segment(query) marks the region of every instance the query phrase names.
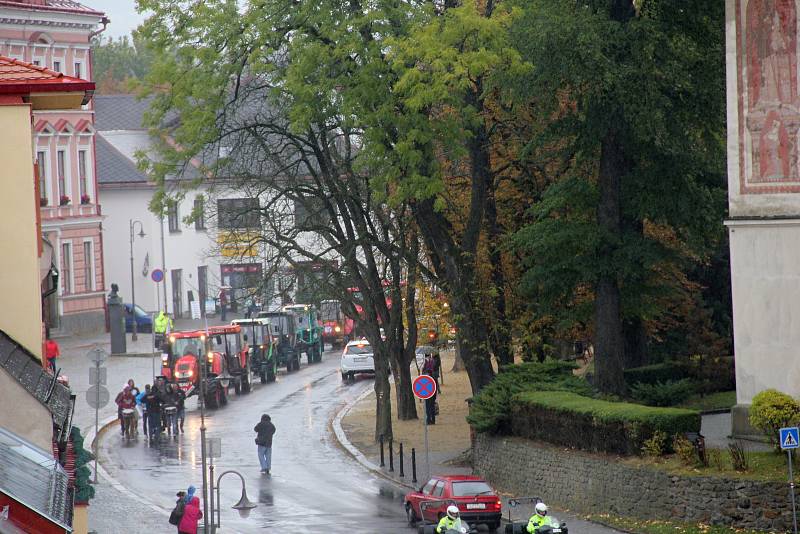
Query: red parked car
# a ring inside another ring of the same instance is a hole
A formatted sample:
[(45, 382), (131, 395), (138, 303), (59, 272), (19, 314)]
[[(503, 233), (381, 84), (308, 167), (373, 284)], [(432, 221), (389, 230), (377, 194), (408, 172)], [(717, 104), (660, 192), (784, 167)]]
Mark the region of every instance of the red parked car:
[(458, 506), (461, 518), (472, 526), (486, 524), (490, 531), (494, 531), (499, 528), (501, 521), (501, 501), (497, 494), (484, 480), (479, 477), (468, 475), (439, 475), (432, 478), (418, 491), (409, 492), (404, 498), (406, 511), (409, 522), (412, 526), (423, 517), (420, 504), (427, 501), (431, 502), (444, 501), (430, 507), (426, 507), (424, 519), (429, 523), (435, 523), (446, 514), (446, 510), (450, 500)]

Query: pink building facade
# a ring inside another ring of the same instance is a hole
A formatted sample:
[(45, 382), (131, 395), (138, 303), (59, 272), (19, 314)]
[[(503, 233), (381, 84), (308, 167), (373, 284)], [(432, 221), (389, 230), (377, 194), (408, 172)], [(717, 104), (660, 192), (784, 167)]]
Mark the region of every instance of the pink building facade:
[[(34, 151), (39, 174), (40, 205), (43, 236), (54, 248), (54, 263), (60, 272), (58, 291), (43, 303), (46, 323), (55, 332), (78, 333), (99, 331), (105, 327), (105, 283), (103, 271), (102, 221), (96, 177), (94, 114), (92, 103), (78, 111), (35, 111), (34, 116)], [(104, 29), (108, 21), (102, 12), (91, 9), (71, 0), (0, 0), (0, 54), (35, 64), (79, 78), (92, 80), (90, 39)]]

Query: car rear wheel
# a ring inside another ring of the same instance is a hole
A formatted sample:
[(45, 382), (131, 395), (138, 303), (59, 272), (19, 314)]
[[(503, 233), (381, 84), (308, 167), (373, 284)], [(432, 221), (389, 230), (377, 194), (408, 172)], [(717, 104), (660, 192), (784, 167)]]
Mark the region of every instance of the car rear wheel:
[(415, 527), (418, 521), (418, 519), (412, 505), (410, 503), (406, 503), (405, 507), (409, 526)]

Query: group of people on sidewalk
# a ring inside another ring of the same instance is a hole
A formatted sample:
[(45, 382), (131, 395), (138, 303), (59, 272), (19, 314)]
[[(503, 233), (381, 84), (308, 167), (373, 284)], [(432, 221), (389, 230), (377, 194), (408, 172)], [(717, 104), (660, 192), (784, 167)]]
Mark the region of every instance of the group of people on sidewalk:
[(154, 385), (147, 384), (143, 393), (135, 385), (133, 379), (129, 379), (115, 400), (118, 407), (118, 418), (120, 422), (121, 433), (125, 435), (125, 429), (123, 417), (123, 410), (134, 408), (135, 424), (138, 429), (139, 415), (142, 419), (143, 432), (153, 444), (163, 431), (167, 431), (173, 435), (184, 432), (185, 412), (185, 402), (186, 396), (183, 390), (161, 378), (157, 378)]
[[(169, 519), (169, 523), (178, 527), (178, 534), (197, 534), (198, 521), (203, 518), (199, 497), (195, 497), (196, 488), (191, 484), (185, 492), (180, 490), (176, 495), (178, 498)], [(270, 475), (273, 437), (276, 429), (268, 414), (263, 414), (259, 422), (254, 428), (256, 435), (255, 442), (257, 446), (258, 456), (262, 474)]]
[(195, 486), (190, 485), (185, 492), (180, 490), (176, 495), (178, 498), (169, 519), (170, 524), (177, 526), (178, 534), (197, 534), (198, 522), (204, 516), (200, 507), (200, 498), (194, 495), (196, 491)]

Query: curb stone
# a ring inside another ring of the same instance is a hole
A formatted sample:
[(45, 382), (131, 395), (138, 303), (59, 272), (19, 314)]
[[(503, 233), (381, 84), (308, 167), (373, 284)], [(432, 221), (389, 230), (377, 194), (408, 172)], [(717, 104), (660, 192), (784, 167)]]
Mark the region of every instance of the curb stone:
[[(130, 490), (123, 485), (104, 469), (101, 462), (98, 458), (97, 469), (97, 474), (109, 482), (114, 489), (143, 505), (164, 516), (169, 517), (171, 511), (148, 501)], [(118, 425), (118, 420), (115, 416), (101, 422), (96, 436), (93, 427), (87, 432), (85, 439), (90, 442), (93, 450), (95, 450), (95, 442), (101, 438), (110, 428)]]
[(340, 445), (363, 467), (373, 473), (398, 485), (412, 490), (416, 489), (413, 485), (394, 479), (385, 473), (379, 466), (372, 462), (356, 447), (351, 443), (341, 425), (342, 420), (356, 404), (374, 392), (369, 389), (344, 406), (335, 416), (332, 422), (334, 435)]

